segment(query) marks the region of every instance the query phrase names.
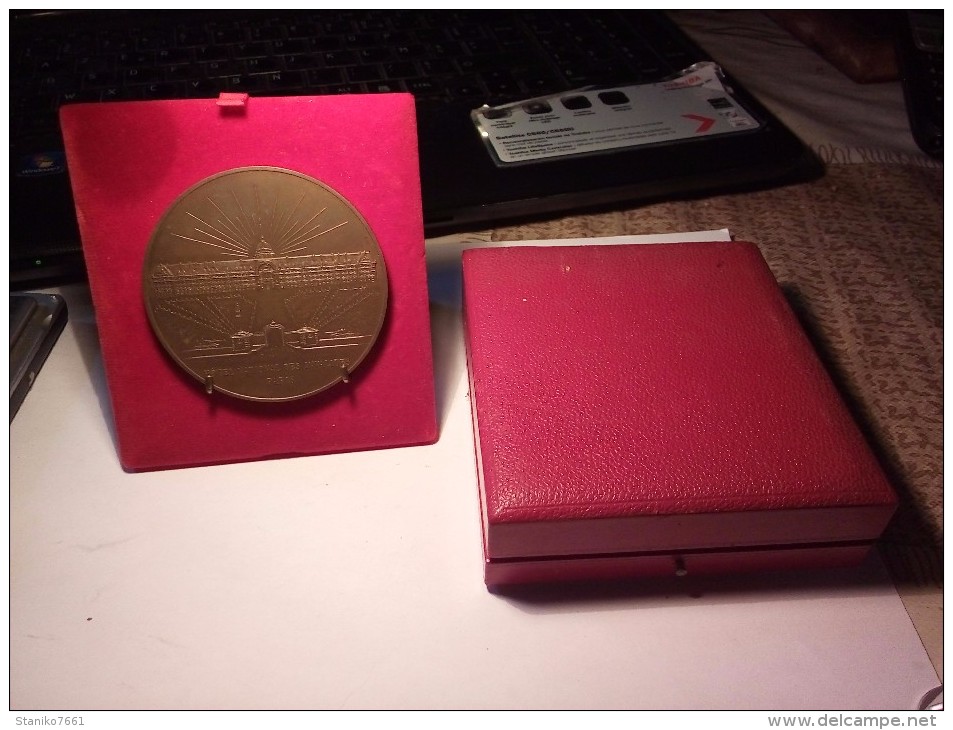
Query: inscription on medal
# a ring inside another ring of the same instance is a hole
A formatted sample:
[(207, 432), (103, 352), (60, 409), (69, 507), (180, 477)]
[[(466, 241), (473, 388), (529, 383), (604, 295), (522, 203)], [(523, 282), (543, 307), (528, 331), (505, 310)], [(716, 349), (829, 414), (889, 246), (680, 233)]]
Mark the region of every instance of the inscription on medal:
[(155, 334), (173, 359), (211, 392), (216, 391), (253, 401), (282, 401), (305, 397), (347, 380), (374, 346), (385, 316), (388, 290), (383, 257), (373, 232), (352, 205), (331, 188), (305, 175), (279, 168), (253, 167), (231, 170), (206, 179), (185, 192), (164, 215), (150, 241), (143, 272), (144, 301)]

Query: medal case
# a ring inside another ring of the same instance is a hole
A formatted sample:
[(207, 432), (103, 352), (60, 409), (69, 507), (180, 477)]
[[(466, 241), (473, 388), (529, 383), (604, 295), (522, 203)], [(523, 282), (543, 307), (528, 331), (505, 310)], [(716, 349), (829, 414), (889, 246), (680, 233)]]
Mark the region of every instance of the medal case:
[[(136, 471), (426, 444), (438, 439), (424, 250), (414, 101), (408, 94), (317, 97), (248, 98), (243, 95), (219, 99), (70, 105), (60, 111), (67, 157), (108, 384), (120, 460), (125, 470)], [(143, 263), (156, 226), (182, 193), (209, 177), (243, 167), (274, 167), (311, 177), (341, 196), (359, 213), (376, 238), (387, 272), (387, 308), (374, 346), (346, 380), (307, 398), (277, 402), (248, 401), (207, 390), (175, 363), (151, 329), (143, 296)]]
[(894, 512), (897, 498), (755, 245), (728, 243), (475, 249), (463, 253), (464, 308), (471, 401), (482, 518), (485, 578), (490, 587), (514, 583), (846, 565), (861, 561)]

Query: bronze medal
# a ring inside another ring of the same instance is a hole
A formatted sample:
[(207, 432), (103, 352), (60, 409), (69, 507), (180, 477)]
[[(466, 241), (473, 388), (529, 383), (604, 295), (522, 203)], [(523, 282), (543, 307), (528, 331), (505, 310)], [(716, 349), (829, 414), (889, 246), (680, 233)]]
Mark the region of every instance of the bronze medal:
[(143, 288), (146, 308), (154, 333), (172, 358), (207, 389), (254, 401), (284, 401), (306, 397), (347, 380), (373, 347), (385, 317), (388, 293), (385, 265), (377, 240), (362, 216), (340, 194), (313, 178), (283, 168), (247, 167), (224, 172), (201, 181), (181, 195), (162, 217), (151, 239), (144, 263)]

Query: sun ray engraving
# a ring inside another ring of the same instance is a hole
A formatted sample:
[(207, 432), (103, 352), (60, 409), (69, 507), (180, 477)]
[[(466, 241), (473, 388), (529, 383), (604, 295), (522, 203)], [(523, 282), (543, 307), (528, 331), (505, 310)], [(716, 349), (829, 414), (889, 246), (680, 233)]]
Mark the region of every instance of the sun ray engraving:
[(242, 231), (222, 208), (214, 198), (210, 197), (206, 199), (220, 214), (222, 218), (219, 222), (224, 226), (228, 226), (232, 231), (236, 239), (242, 241), (243, 247), (246, 251), (250, 251), (248, 236)]
[(210, 229), (212, 233), (196, 228), (194, 230), (214, 238), (225, 244), (229, 244), (233, 246), (237, 252), (243, 253), (247, 253), (248, 249), (244, 242), (237, 240), (227, 232), (215, 227), (216, 226), (190, 212), (187, 214), (200, 224)]
[(319, 327), (322, 321), (321, 314), (334, 304), (335, 293), (330, 290), (323, 291), (306, 291), (293, 293), (285, 299), (285, 305), (289, 313), (296, 321), (300, 321), (312, 327)]
[[(343, 226), (346, 225), (347, 221), (343, 221), (343, 222), (305, 238), (296, 239), (293, 243), (298, 244), (305, 243), (326, 234)], [(311, 233), (317, 228), (313, 228), (306, 233)]]
[(244, 258), (247, 254), (236, 253), (229, 250), (222, 246), (195, 238), (172, 233), (172, 235), (183, 240), (191, 241), (216, 248), (223, 249), (223, 253), (227, 255)]
[[(254, 232), (254, 223), (253, 218), (246, 213), (233, 187), (230, 191), (232, 198), (238, 210), (238, 213), (235, 217), (236, 224), (240, 226), (250, 241), (255, 243), (256, 239)], [(252, 245), (249, 249), (253, 249)]]
[(313, 215), (306, 221), (296, 223), (287, 230), (282, 237), (283, 244), (286, 246), (293, 244), (293, 239), (299, 235), (300, 231), (309, 225), (326, 211), (327, 209), (323, 208)]
[(340, 302), (335, 309), (327, 313), (321, 324), (326, 326), (333, 322), (338, 320), (346, 314), (361, 304), (369, 295), (366, 291), (357, 290)]
[(257, 225), (257, 238), (260, 242), (264, 240), (264, 236), (262, 226), (261, 205), (258, 185), (253, 185), (252, 188), (253, 189), (255, 206), (253, 216), (253, 223)]
[(197, 298), (188, 298), (190, 299), (170, 300), (165, 302), (161, 305), (164, 310), (176, 316), (186, 320), (204, 329), (226, 336), (230, 335), (233, 328), (229, 322), (225, 321), (220, 312), (210, 308), (207, 303)]
[[(275, 225), (274, 230), (277, 232), (286, 230), (290, 221), (292, 220), (305, 197), (303, 192), (293, 207), (288, 212), (286, 216)], [(277, 236), (276, 249), (282, 253), (289, 253), (286, 238), (287, 234), (282, 234)], [(275, 206), (277, 212), (278, 203), (277, 194)], [(324, 211), (320, 211), (317, 215)]]

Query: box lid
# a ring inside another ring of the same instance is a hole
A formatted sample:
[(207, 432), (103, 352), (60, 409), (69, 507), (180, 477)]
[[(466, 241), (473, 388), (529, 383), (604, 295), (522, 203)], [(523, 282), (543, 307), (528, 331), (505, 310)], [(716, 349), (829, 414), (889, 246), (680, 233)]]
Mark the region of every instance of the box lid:
[(496, 559), (868, 541), (878, 536), (895, 509), (896, 497), (755, 245), (741, 242), (636, 246), (522, 247), (467, 250), (463, 262), (465, 319), (486, 557)]

